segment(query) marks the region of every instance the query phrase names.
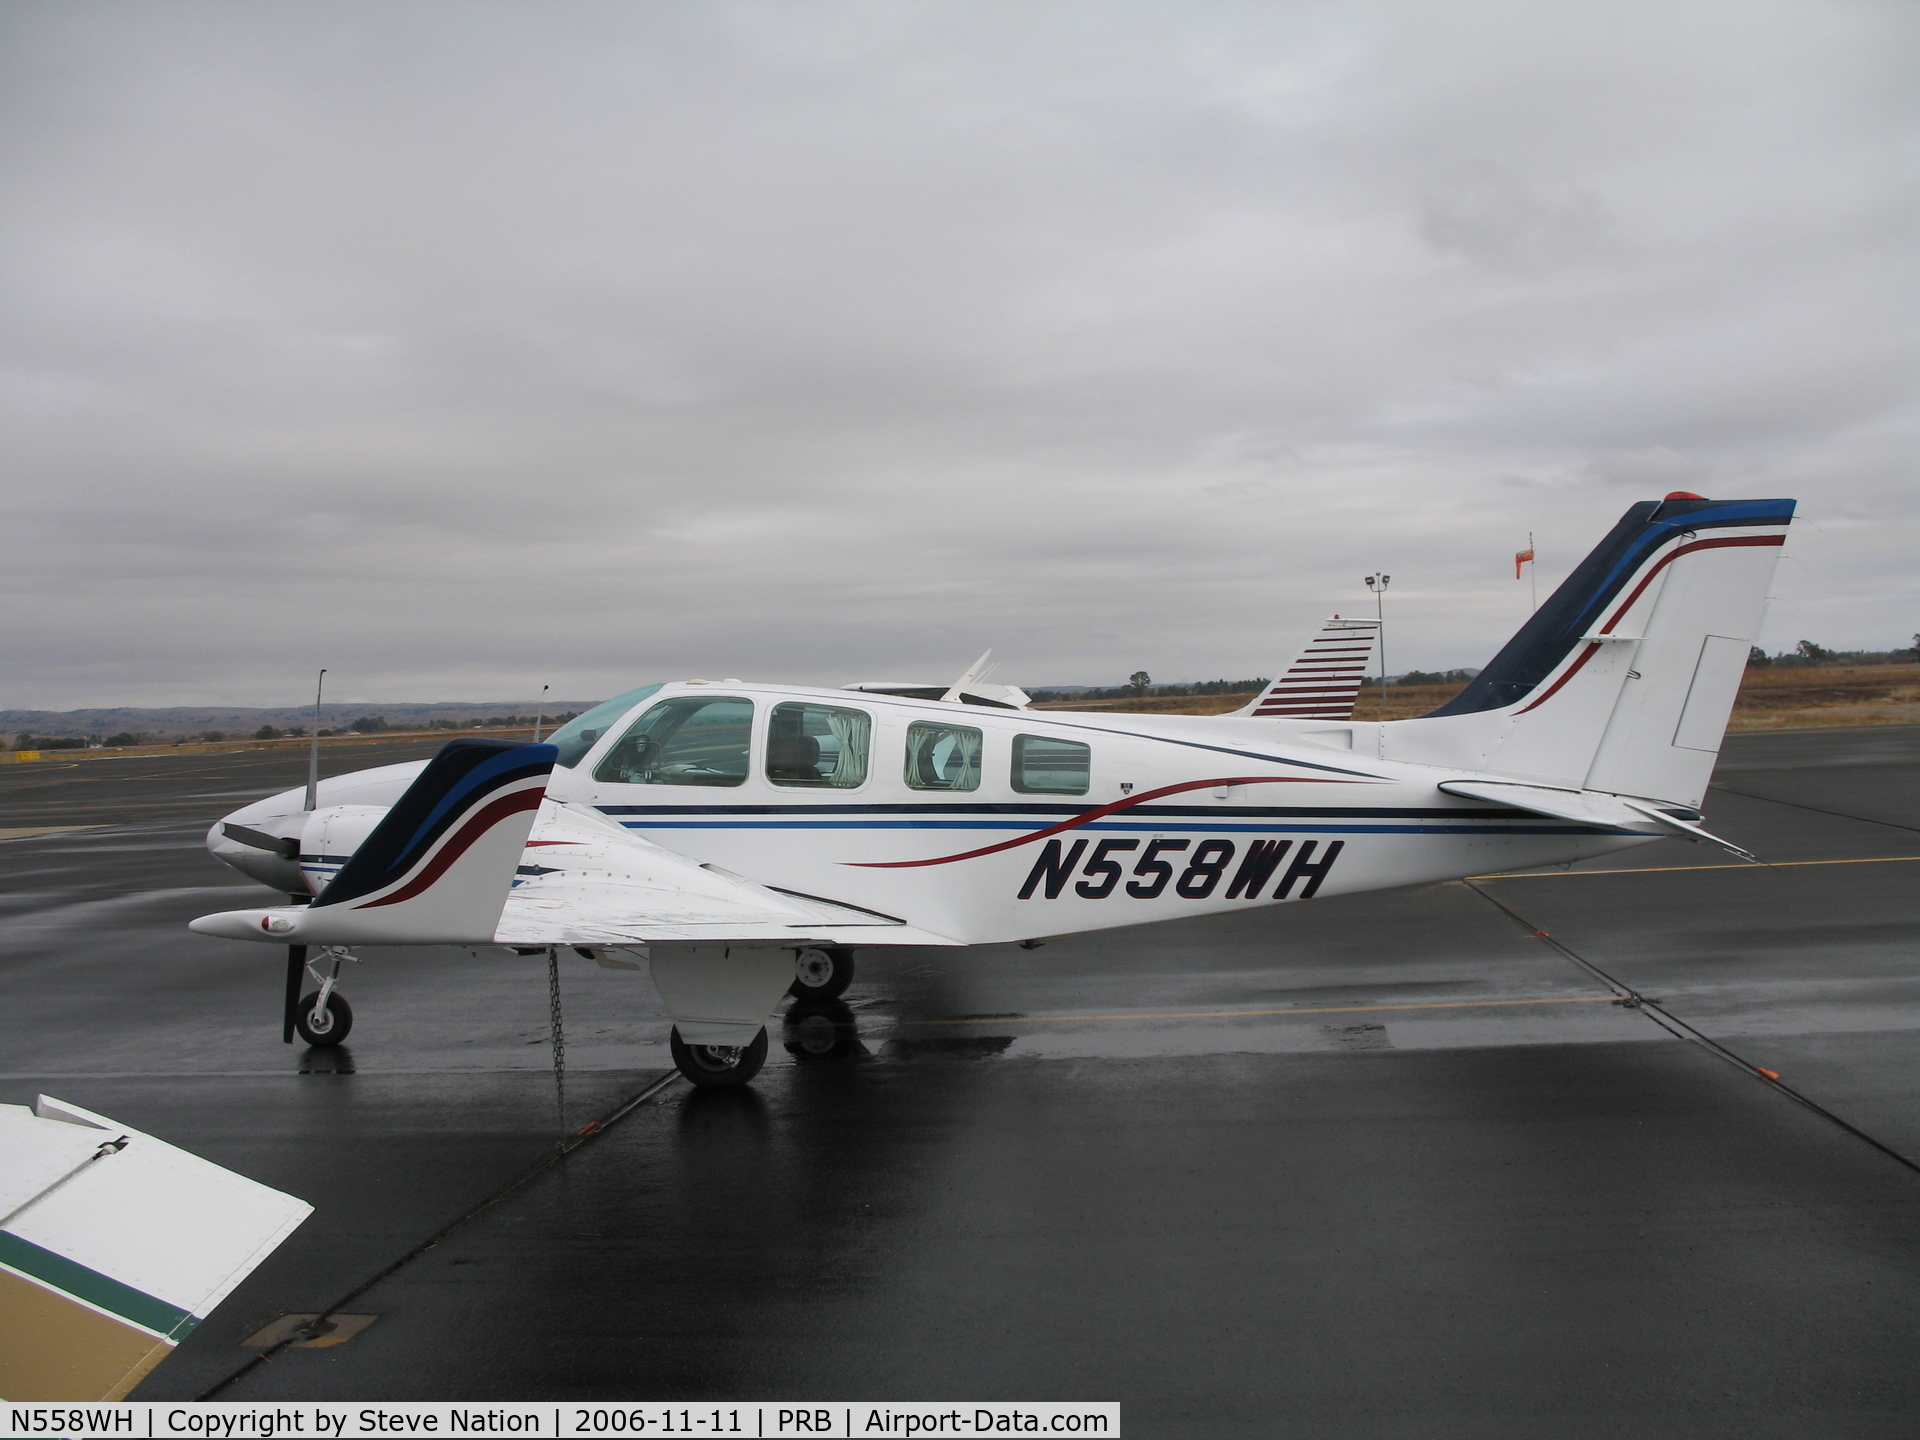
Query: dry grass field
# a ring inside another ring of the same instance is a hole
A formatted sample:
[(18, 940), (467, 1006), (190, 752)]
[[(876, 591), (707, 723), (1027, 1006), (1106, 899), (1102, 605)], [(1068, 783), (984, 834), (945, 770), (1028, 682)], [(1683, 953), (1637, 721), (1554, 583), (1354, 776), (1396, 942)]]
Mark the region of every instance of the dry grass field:
[[(1849, 667), (1760, 667), (1747, 670), (1729, 728), (1739, 730), (1909, 722), (1920, 720), (1920, 664)], [(1138, 700), (1048, 704), (1035, 709), (1209, 715), (1237, 710), (1252, 700), (1251, 694), (1196, 697), (1155, 697)], [(1383, 707), (1379, 691), (1364, 693), (1355, 712), (1360, 720), (1411, 718), (1426, 713), (1457, 693), (1460, 686), (1389, 686)]]

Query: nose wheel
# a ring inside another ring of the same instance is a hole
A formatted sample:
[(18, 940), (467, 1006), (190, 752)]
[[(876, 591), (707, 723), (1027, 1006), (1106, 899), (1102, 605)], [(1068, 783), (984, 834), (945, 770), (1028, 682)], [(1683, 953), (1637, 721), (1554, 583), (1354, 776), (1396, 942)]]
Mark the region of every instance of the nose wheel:
[[(350, 1032), (353, 1021), (352, 1008), (336, 987), (342, 963), (358, 958), (339, 947), (324, 947), (317, 961), (309, 962), (307, 946), (291, 946), (289, 952), (283, 1040), (290, 1044), (295, 1033), (310, 1047), (328, 1047), (340, 1045)], [(302, 994), (304, 975), (310, 975), (319, 985), (318, 990)]]
[(344, 995), (334, 991), (323, 998), (318, 991), (304, 997), (295, 1018), (295, 1029), (304, 1042), (311, 1047), (331, 1047), (343, 1043), (351, 1029), (353, 1021), (352, 1011)]
[(764, 1026), (750, 1044), (741, 1046), (687, 1044), (676, 1026), (670, 1035), (670, 1050), (673, 1061), (683, 1076), (697, 1086), (741, 1086), (751, 1081), (764, 1065), (768, 1051), (768, 1035)]

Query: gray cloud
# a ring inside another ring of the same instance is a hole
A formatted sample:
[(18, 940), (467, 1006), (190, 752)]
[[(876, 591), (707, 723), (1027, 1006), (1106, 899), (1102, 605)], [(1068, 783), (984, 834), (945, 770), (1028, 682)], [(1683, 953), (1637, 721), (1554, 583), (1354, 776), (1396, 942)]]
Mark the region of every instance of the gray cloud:
[(1915, 628), (1909, 248), (1912, 8), (1835, 0), (1552, 8), (1514, 4), (550, 4), (28, 4), (0, 16), (7, 510), (0, 541), (7, 705), (280, 703), (323, 663), (348, 697), (429, 699), (611, 692), (650, 677), (735, 674), (809, 681), (945, 675), (992, 643), (1008, 680), (1247, 674), (1270, 667), (1324, 613), (1368, 603), (1358, 577), (1379, 566), (1395, 574), (1395, 664), (1478, 664), (1525, 613), (1508, 557), (1534, 531), (1546, 581), (1570, 566), (1629, 501), (1675, 488), (1802, 499), (1769, 642), (1891, 646)]

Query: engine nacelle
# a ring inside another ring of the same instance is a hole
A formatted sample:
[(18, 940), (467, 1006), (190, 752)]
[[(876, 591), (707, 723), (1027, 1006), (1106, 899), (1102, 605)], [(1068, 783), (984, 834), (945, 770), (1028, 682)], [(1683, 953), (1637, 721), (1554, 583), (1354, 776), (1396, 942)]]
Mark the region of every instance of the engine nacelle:
[(320, 808), (309, 815), (300, 833), (299, 866), (309, 892), (317, 896), (390, 811), (386, 806), (348, 804)]
[[(318, 798), (326, 803), (313, 812), (306, 811), (306, 787), (297, 787), (257, 800), (227, 815), (209, 829), (206, 845), (210, 854), (241, 873), (288, 896), (313, 895), (330, 880), (340, 861), (357, 849), (380, 816), (403, 795), (429, 762), (422, 760), (377, 767), (319, 781)], [(313, 875), (303, 871), (301, 856), (337, 856), (335, 864), (315, 861)], [(340, 826), (309, 830), (318, 819), (339, 814)], [(373, 818), (362, 823), (349, 822), (346, 812), (360, 812)]]

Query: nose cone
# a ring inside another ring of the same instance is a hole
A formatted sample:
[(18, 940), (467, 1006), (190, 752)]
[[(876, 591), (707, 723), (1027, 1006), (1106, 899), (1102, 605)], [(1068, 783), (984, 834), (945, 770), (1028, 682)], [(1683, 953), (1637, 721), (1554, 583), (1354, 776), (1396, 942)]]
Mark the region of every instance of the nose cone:
[(205, 841), (208, 853), (244, 875), (285, 894), (307, 894), (308, 887), (298, 864), (297, 851), (303, 812), (286, 815), (260, 815), (258, 805), (235, 811), (210, 827)]

